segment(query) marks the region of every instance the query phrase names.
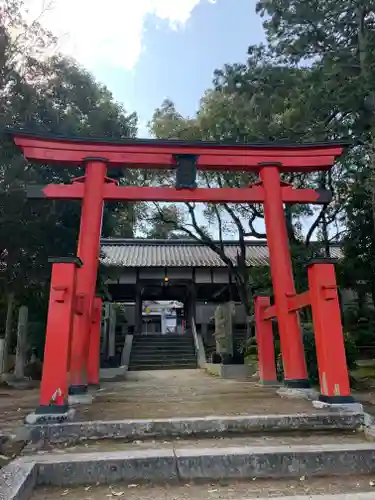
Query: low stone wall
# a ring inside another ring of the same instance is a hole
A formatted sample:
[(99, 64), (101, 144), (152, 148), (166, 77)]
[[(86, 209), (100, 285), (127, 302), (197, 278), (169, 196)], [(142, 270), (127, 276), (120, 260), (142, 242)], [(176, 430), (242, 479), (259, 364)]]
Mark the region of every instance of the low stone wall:
[(218, 376), (222, 378), (231, 379), (245, 379), (251, 377), (255, 372), (254, 368), (246, 364), (242, 365), (226, 365), (220, 364), (206, 363), (206, 371), (211, 374)]

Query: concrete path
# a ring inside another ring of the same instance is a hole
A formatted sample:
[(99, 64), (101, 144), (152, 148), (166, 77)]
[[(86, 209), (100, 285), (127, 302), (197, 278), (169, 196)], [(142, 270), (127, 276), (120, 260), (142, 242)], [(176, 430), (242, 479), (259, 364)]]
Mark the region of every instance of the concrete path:
[(138, 419), (184, 417), (216, 416), (256, 414), (277, 414), (314, 413), (310, 401), (281, 399), (276, 393), (275, 388), (265, 388), (258, 386), (256, 382), (251, 380), (246, 381), (226, 380), (209, 375), (201, 370), (168, 370), (166, 371), (151, 371), (129, 372), (125, 381), (108, 383), (98, 392), (92, 406), (79, 408), (77, 414), (77, 419), (84, 420), (117, 420), (134, 418)]

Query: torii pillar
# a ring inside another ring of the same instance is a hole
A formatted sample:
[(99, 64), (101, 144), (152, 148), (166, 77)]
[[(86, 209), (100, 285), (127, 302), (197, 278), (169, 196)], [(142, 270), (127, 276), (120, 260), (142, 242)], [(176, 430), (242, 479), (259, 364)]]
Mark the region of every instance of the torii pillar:
[(70, 385), (69, 389), (70, 401), (76, 403), (83, 402), (87, 403), (90, 398), (82, 397), (88, 390), (87, 365), (90, 340), (90, 332), (94, 310), (94, 301), (98, 268), (99, 264), (100, 241), (103, 212), (103, 192), (106, 180), (107, 166), (107, 160), (99, 157), (86, 157), (85, 162), (85, 175), (83, 179), (84, 185), (84, 196), (82, 202), (81, 222), (79, 236), (77, 255), (83, 263), (82, 267), (77, 271), (77, 283), (76, 292), (77, 298), (81, 303), (82, 314), (75, 314), (73, 320), (73, 331), (70, 364)]
[(298, 311), (288, 312), (288, 298), (296, 294), (294, 282), (283, 203), (282, 197), (280, 173), (277, 163), (273, 164), (265, 164), (260, 171), (260, 175), (265, 191), (264, 211), (267, 239), (269, 250), (269, 259), (274, 293), (284, 370), (284, 385), (291, 388), (304, 389), (310, 388), (308, 377)]

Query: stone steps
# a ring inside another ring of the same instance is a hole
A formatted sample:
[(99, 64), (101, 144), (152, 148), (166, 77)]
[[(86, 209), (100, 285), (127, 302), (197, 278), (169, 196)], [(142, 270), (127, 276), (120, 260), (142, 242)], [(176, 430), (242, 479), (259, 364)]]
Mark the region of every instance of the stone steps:
[[(236, 499), (265, 498), (298, 494), (351, 494), (346, 500), (368, 500), (355, 497), (357, 493), (371, 491), (371, 482), (375, 476), (375, 444), (366, 440), (365, 426), (368, 422), (363, 414), (317, 412), (316, 414), (292, 415), (251, 415), (228, 417), (176, 418), (167, 419), (84, 422), (75, 421), (52, 425), (42, 425), (31, 427), (31, 442), (24, 448), (22, 457), (0, 470), (0, 498), (8, 500), (30, 500), (30, 492), (37, 487), (53, 486), (58, 489), (37, 490), (32, 500), (53, 500), (62, 496), (69, 488), (69, 499), (81, 500), (90, 488), (90, 500), (106, 498), (109, 489), (126, 492), (126, 499), (153, 500), (185, 499)], [(329, 500), (341, 500), (337, 498), (328, 496)], [(164, 496), (159, 495), (164, 487)], [(316, 500), (324, 500), (324, 495)]]
[(193, 369), (197, 367), (196, 355), (192, 336), (164, 335), (154, 335), (152, 336), (138, 336), (134, 337), (130, 359), (129, 369), (130, 371), (174, 369)]
[(265, 435), (283, 433), (300, 433), (327, 432), (332, 431), (346, 434), (359, 432), (365, 424), (365, 420), (362, 414), (327, 412), (320, 411), (315, 413), (307, 414), (279, 415), (248, 415), (236, 416), (169, 418), (149, 419), (135, 419), (111, 421), (77, 421), (65, 422), (58, 425), (39, 425), (31, 427), (31, 442), (35, 444), (46, 442), (57, 444), (62, 442), (66, 445), (70, 445), (85, 441), (96, 441), (106, 439), (135, 441), (133, 440), (157, 439), (162, 441), (166, 438), (185, 439), (193, 436), (201, 438), (260, 434)]
[(133, 353), (133, 361), (146, 361), (152, 364), (161, 360), (165, 361), (166, 360), (170, 360), (175, 361), (177, 357), (177, 359), (182, 359), (195, 362), (196, 358), (195, 353), (187, 352), (183, 352), (177, 351), (176, 353), (162, 352), (157, 355), (156, 357), (154, 353)]
[(195, 450), (204, 449), (208, 450), (242, 448), (266, 449), (270, 447), (276, 449), (284, 447), (304, 446), (341, 445), (361, 445), (368, 442), (363, 434), (350, 431), (334, 431), (251, 433), (243, 435), (221, 435), (210, 437), (185, 436), (176, 438), (168, 437), (153, 439), (148, 438), (138, 439), (109, 439), (89, 440), (69, 445), (65, 444), (49, 444), (38, 450), (38, 455), (44, 455), (58, 453), (93, 453), (99, 455), (104, 452), (125, 452), (147, 450), (184, 449)]
[(23, 459), (26, 464), (34, 463), (37, 469), (38, 483), (64, 487), (94, 484), (113, 484), (120, 481), (132, 484), (150, 482), (156, 483), (175, 482), (184, 483), (202, 481), (229, 481), (269, 479), (282, 479), (308, 477), (327, 477), (341, 475), (357, 475), (366, 474), (370, 475), (375, 473), (375, 448), (373, 444), (366, 443), (340, 444), (264, 446), (243, 446), (202, 448), (185, 447), (182, 442), (179, 447), (170, 447), (166, 445), (162, 448), (132, 449), (121, 451), (104, 451), (92, 453), (63, 453), (28, 456)]
[(136, 365), (130, 366), (128, 370), (131, 372), (138, 371), (165, 370), (194, 369), (198, 368), (196, 362), (184, 362), (177, 363), (175, 362), (170, 364), (163, 362), (159, 361), (158, 364), (137, 363)]

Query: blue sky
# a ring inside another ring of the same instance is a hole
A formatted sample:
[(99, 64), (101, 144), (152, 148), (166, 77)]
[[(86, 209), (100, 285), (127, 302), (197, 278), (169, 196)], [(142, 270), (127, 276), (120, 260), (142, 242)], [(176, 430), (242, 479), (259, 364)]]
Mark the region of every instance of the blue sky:
[[(248, 45), (265, 41), (261, 20), (255, 13), (256, 0), (106, 0), (104, 4), (98, 0), (49, 0), (26, 0), (30, 10), (30, 18), (37, 18), (43, 10), (41, 22), (59, 37), (58, 50), (73, 56), (99, 80), (107, 86), (128, 111), (137, 111), (139, 118), (139, 137), (148, 137), (147, 123), (156, 109), (166, 97), (174, 101), (179, 112), (186, 116), (194, 115), (205, 90), (211, 86), (214, 70), (227, 63), (246, 62)], [(204, 225), (203, 215), (198, 212), (198, 217)], [(212, 232), (216, 233), (217, 228), (211, 227)]]
[(105, 81), (118, 100), (124, 102), (127, 109), (136, 110), (139, 114), (141, 125), (139, 135), (145, 135), (145, 125), (152, 115), (153, 111), (167, 97), (175, 102), (178, 110), (185, 115), (193, 115), (205, 90), (211, 85), (213, 71), (227, 63), (245, 61), (247, 48), (251, 44), (263, 41), (263, 32), (260, 18), (254, 14), (254, 0), (218, 0), (216, 4), (202, 2), (195, 7), (185, 25), (177, 30), (172, 29), (167, 21), (161, 21), (154, 15), (148, 15), (144, 26), (143, 43), (143, 50), (133, 70), (107, 68), (103, 66), (98, 66), (95, 72), (100, 80)]
[(98, 0), (26, 0), (31, 19), (40, 18), (43, 24), (59, 37), (58, 49), (74, 57), (94, 74), (97, 79), (106, 84), (120, 102), (124, 103), (127, 110), (138, 112), (140, 120), (140, 136), (146, 136), (146, 125), (156, 107), (167, 97), (173, 100), (182, 114), (193, 115), (206, 88), (211, 85), (213, 71), (227, 63), (246, 61), (247, 46), (264, 40), (260, 17), (255, 14), (256, 0), (107, 0), (103, 3)]

